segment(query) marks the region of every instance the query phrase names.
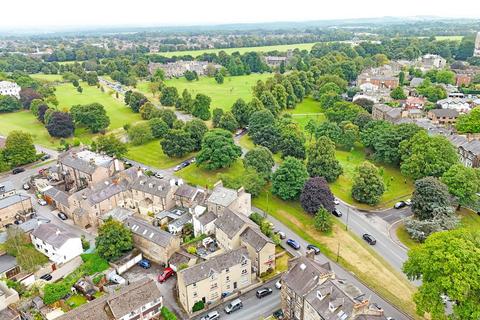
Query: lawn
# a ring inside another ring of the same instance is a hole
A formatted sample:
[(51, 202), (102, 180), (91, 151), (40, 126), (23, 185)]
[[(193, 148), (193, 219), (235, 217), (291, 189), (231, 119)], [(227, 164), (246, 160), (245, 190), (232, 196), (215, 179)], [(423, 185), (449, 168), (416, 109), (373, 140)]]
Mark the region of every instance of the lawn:
[(72, 295), (66, 302), (67, 305), (72, 309), (76, 308), (88, 302), (87, 301), (87, 300), (83, 295), (79, 294), (74, 294), (76, 295)]
[(396, 234), (398, 238), (407, 248), (412, 249), (413, 249), (421, 245), (420, 243), (410, 238), (409, 234), (407, 232), (404, 224), (403, 223), (397, 228), (396, 233)]
[(463, 38), (465, 36), (457, 35), (455, 36), (437, 36), (436, 35), (435, 40), (439, 41), (444, 40), (452, 41), (456, 41), (460, 42)]
[(188, 166), (175, 174), (190, 184), (199, 186), (204, 187), (212, 188), (215, 183), (220, 180), (224, 177), (232, 179), (238, 179), (243, 175), (245, 171), (243, 165), (242, 160), (238, 159), (231, 167), (217, 170), (207, 170), (199, 167), (195, 164)]
[(353, 273), (369, 286), (403, 310), (413, 315), (415, 308), (412, 298), (415, 288), (404, 276), (391, 268), (388, 263), (356, 236), (346, 231), (342, 224), (336, 219), (332, 234), (327, 236), (317, 231), (313, 226), (313, 217), (304, 213), (298, 201), (283, 201), (275, 196), (263, 192), (259, 197), (253, 199), (253, 204), (269, 213), (307, 241), (316, 245), (331, 259), (335, 259), (339, 244), (339, 263)]
[(279, 51), (284, 52), (288, 50), (292, 50), (297, 48), (301, 50), (310, 50), (315, 43), (302, 43), (298, 44), (279, 45), (271, 46), (247, 47), (236, 48), (214, 49), (194, 50), (186, 51), (164, 52), (155, 53), (167, 57), (186, 55), (191, 55), (195, 57), (200, 55), (204, 53), (217, 53), (221, 51), (225, 51), (228, 55), (234, 52), (240, 52), (241, 54), (254, 51), (257, 52), (262, 52)]
[(156, 168), (163, 169), (170, 168), (176, 165), (189, 158), (194, 156), (193, 154), (189, 154), (182, 158), (171, 158), (165, 155), (163, 152), (158, 139), (152, 141), (142, 145), (136, 146), (130, 146), (127, 153), (126, 157), (130, 159)]
[(62, 75), (58, 74), (45, 74), (40, 73), (36, 74), (30, 74), (30, 78), (31, 77), (36, 80), (39, 80), (51, 82), (62, 82), (63, 80)]
[[(258, 80), (265, 80), (273, 75), (269, 73), (259, 74), (252, 74), (248, 75), (231, 77), (226, 77), (223, 84), (217, 84), (214, 78), (206, 77), (202, 77), (197, 81), (188, 82), (185, 78), (171, 79), (165, 81), (166, 85), (176, 87), (180, 95), (187, 88), (194, 98), (196, 94), (201, 93), (211, 97), (212, 101), (210, 107), (211, 111), (215, 108), (221, 108), (225, 110), (230, 110), (233, 104), (238, 98), (241, 98), (248, 102), (252, 99), (252, 88)], [(137, 85), (137, 89), (151, 98), (151, 95), (148, 91), (148, 82), (142, 82)]]

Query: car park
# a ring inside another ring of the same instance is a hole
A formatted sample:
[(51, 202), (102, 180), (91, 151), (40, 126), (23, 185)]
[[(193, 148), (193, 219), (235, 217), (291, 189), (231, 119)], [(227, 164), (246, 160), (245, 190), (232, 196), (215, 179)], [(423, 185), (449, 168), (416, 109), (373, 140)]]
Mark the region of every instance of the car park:
[(46, 206), (47, 204), (46, 200), (42, 199), (38, 199), (38, 204), (42, 206)]
[(273, 292), (271, 288), (264, 287), (266, 288), (262, 288), (256, 291), (256, 294), (257, 298), (261, 299), (262, 298), (269, 295)]
[(282, 286), (282, 284), (280, 280), (279, 280), (275, 283), (275, 287), (280, 290)]
[(25, 190), (29, 190), (30, 189), (30, 185), (26, 183), (24, 184), (23, 185), (23, 189)]
[(147, 259), (143, 259), (141, 260), (136, 264), (139, 266), (145, 269), (149, 269), (151, 266), (151, 264), (149, 260)]
[(372, 235), (368, 234), (363, 234), (362, 238), (369, 244), (371, 245), (375, 245), (376, 244), (376, 240)]
[(66, 220), (68, 219), (67, 215), (65, 213), (61, 212), (60, 211), (57, 215), (60, 219), (65, 221)]
[(342, 213), (336, 209), (335, 208), (332, 212), (333, 215), (337, 217), (341, 217), (342, 215)]
[(396, 209), (400, 209), (408, 205), (406, 203), (405, 201), (400, 201), (396, 203), (395, 202), (394, 208)]
[(280, 320), (284, 319), (284, 314), (282, 310), (283, 309), (279, 309), (273, 312), (273, 316), (275, 319), (279, 319)]
[(172, 269), (169, 267), (167, 267), (158, 277), (158, 281), (161, 283), (165, 282), (167, 279), (171, 277), (174, 273), (173, 269)]
[(236, 299), (232, 301), (226, 306), (225, 305), (224, 311), (228, 314), (232, 313), (233, 312), (242, 308), (243, 306), (242, 302), (240, 299)]
[(212, 320), (219, 319), (220, 315), (218, 311), (212, 311), (200, 318), (200, 320)]
[(316, 255), (320, 254), (320, 249), (314, 245), (312, 244), (308, 244), (307, 247), (308, 250), (313, 250), (315, 254)]
[(300, 248), (300, 244), (296, 241), (292, 239), (288, 239), (286, 242), (288, 245), (296, 250), (299, 250)]
[(47, 281), (49, 281), (53, 278), (51, 274), (45, 274), (41, 276), (40, 279)]
[(20, 168), (14, 168), (12, 171), (13, 174), (18, 174), (23, 172), (26, 170), (23, 168), (18, 167)]

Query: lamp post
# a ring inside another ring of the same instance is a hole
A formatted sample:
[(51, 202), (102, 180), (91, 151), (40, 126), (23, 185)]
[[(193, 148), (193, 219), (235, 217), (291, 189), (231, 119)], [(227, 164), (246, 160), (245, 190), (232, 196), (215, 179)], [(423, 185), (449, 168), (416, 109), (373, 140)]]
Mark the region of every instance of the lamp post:
[(346, 231), (348, 231), (349, 215), (350, 207), (347, 206), (347, 213), (346, 224), (345, 229), (346, 227)]

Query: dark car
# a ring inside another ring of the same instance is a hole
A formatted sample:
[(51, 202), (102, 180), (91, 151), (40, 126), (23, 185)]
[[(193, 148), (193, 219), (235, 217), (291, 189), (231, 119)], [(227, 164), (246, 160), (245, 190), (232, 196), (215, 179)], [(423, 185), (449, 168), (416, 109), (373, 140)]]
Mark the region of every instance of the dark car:
[(296, 250), (299, 250), (300, 248), (300, 244), (296, 241), (292, 239), (288, 239), (286, 242), (287, 244)]
[(256, 294), (257, 298), (259, 298), (259, 299), (269, 295), (273, 292), (271, 288), (263, 288), (258, 290), (257, 289)]
[(62, 220), (67, 220), (68, 218), (66, 214), (62, 212), (60, 212), (56, 215)]
[(336, 209), (335, 208), (332, 212), (333, 215), (337, 217), (341, 217), (342, 215), (342, 213)]
[(308, 246), (307, 244), (307, 249), (309, 250), (313, 250), (315, 254), (316, 255), (320, 254), (320, 249), (314, 245), (313, 244), (309, 244)]
[(20, 168), (14, 168), (12, 171), (13, 174), (16, 174), (24, 172), (26, 170), (23, 168), (18, 167)]
[(169, 268), (164, 269), (163, 273), (158, 276), (158, 280), (161, 284), (162, 283), (164, 282), (174, 274), (174, 270), (168, 267)]
[(404, 201), (400, 201), (396, 203), (395, 202), (394, 208), (396, 209), (400, 209), (407, 206), (407, 203)]
[(41, 158), (42, 161), (44, 161), (51, 158), (52, 157), (48, 154), (44, 154)]
[(284, 319), (284, 314), (282, 310), (283, 309), (279, 309), (274, 312), (273, 313), (273, 317), (280, 320)]
[(39, 278), (46, 281), (49, 281), (53, 278), (51, 274), (47, 274), (43, 275)]
[(151, 264), (149, 260), (147, 259), (143, 259), (141, 260), (137, 263), (138, 265), (139, 266), (145, 269), (149, 269), (151, 266)]
[(365, 241), (371, 245), (375, 245), (376, 243), (376, 239), (371, 235), (367, 234), (363, 234), (363, 236), (362, 236)]

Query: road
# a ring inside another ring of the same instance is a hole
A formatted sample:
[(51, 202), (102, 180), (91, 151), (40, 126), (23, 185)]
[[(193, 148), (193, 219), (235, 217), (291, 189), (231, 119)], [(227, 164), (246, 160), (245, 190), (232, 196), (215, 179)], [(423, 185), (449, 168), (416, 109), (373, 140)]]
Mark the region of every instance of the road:
[(269, 287), (274, 291), (269, 295), (261, 299), (258, 299), (255, 294), (257, 289), (248, 292), (240, 297), (243, 304), (243, 308), (234, 312), (229, 315), (225, 314), (224, 308), (229, 302), (224, 303), (203, 313), (197, 317), (193, 318), (199, 320), (206, 314), (215, 310), (220, 313), (220, 318), (227, 318), (230, 320), (256, 320), (270, 316), (275, 311), (281, 308), (280, 301), (280, 290), (276, 289), (274, 284), (277, 280), (271, 280), (261, 287)]
[[(356, 286), (364, 293), (369, 296), (372, 303), (376, 303), (383, 308), (387, 317), (392, 317), (397, 320), (402, 319), (410, 319), (405, 315), (362, 283), (352, 274), (341, 267), (333, 261), (321, 254), (319, 254), (314, 259), (320, 263), (324, 263), (329, 262), (337, 278), (346, 280)], [(295, 233), (289, 229), (279, 221), (271, 216), (268, 216), (268, 220), (272, 222), (275, 229), (285, 232), (286, 236), (285, 240), (282, 240), (282, 244), (289, 252), (295, 256), (306, 255), (306, 247), (308, 243)], [(287, 239), (295, 239), (301, 246), (301, 250), (295, 250), (285, 244), (286, 238)], [(263, 212), (257, 208), (253, 209), (258, 212)]]

